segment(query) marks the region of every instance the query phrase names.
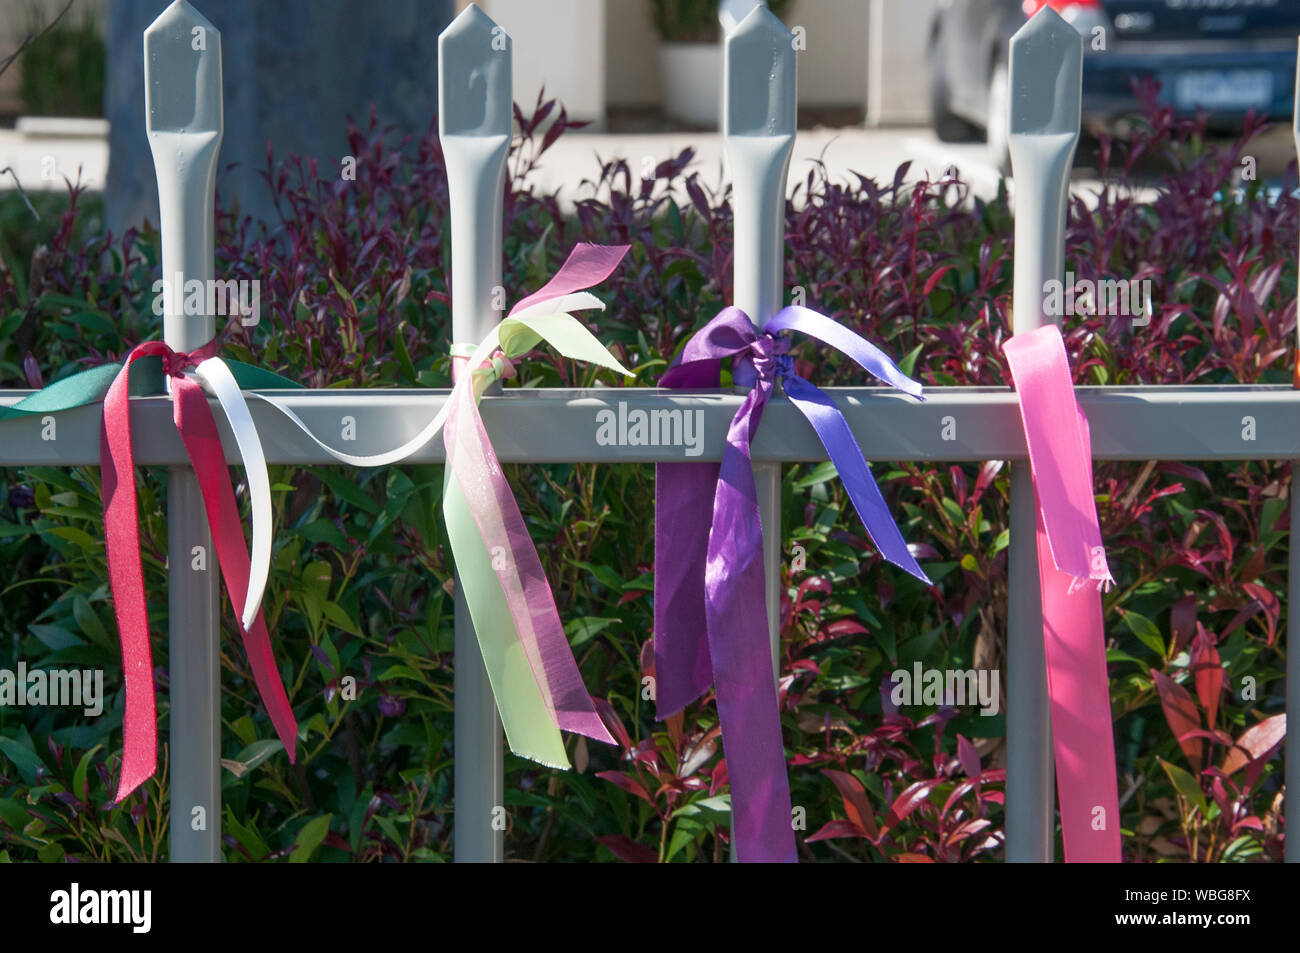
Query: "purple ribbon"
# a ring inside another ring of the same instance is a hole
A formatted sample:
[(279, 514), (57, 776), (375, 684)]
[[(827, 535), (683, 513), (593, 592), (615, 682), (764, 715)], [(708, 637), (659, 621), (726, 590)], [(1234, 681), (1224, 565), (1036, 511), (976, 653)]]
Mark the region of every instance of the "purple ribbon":
[(758, 332), (742, 310), (728, 306), (688, 341), (677, 363), (660, 379), (661, 388), (718, 388), (722, 358), (735, 357), (734, 382), (751, 388), (731, 422), (721, 463), (661, 463), (656, 466), (654, 630), (657, 714), (662, 720), (715, 687), (730, 784), (737, 856), (741, 862), (792, 862), (796, 860), (789, 789), (768, 637), (760, 515), (749, 447), (777, 381), (814, 429), (833, 462), (868, 533), (884, 558), (929, 585), (898, 529), (843, 416), (830, 397), (794, 372), (786, 330), (799, 330), (846, 354), (877, 379), (923, 401), (921, 385), (907, 377), (881, 350), (833, 320), (808, 308), (787, 306)]

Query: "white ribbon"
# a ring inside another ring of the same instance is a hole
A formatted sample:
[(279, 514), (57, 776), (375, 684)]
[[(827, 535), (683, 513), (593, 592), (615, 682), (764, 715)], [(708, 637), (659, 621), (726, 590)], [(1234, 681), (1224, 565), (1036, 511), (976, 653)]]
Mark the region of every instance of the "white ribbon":
[(251, 500), (252, 532), (249, 582), (241, 620), (245, 631), (249, 630), (256, 618), (268, 579), (272, 553), (273, 521), (270, 485), (265, 458), (256, 428), (240, 388), (226, 364), (218, 357), (211, 357), (195, 367), (195, 375), (215, 396), (232, 430), (245, 471)]
[[(215, 395), (231, 425), (247, 474), (252, 507), (253, 536), (248, 593), (242, 614), (246, 630), (256, 617), (269, 575), (272, 545), (272, 515), (269, 479), (260, 442), (244, 397), (253, 397), (276, 408), (319, 448), (340, 462), (353, 466), (373, 468), (403, 461), (424, 446), (443, 429), (453, 401), (447, 400), (432, 421), (400, 446), (377, 454), (361, 455), (338, 450), (321, 441), (292, 409), (271, 396), (251, 390), (245, 396), (225, 364), (215, 356), (199, 364), (195, 373)], [(577, 323), (568, 311), (605, 307), (604, 303), (586, 291), (540, 302), (508, 316), (507, 321), (492, 328), (465, 365), (472, 370), (479, 367), (497, 348), (509, 349), (501, 344), (502, 330), (510, 337), (518, 326), (526, 327), (544, 339), (546, 324), (565, 320)], [(564, 356), (609, 366), (607, 352), (604, 358), (581, 352)], [(603, 353), (604, 349), (590, 332), (578, 325), (579, 336), (589, 338), (589, 345)], [(454, 387), (472, 387), (472, 373), (463, 374)], [(620, 365), (613, 368), (630, 376), (630, 372)]]

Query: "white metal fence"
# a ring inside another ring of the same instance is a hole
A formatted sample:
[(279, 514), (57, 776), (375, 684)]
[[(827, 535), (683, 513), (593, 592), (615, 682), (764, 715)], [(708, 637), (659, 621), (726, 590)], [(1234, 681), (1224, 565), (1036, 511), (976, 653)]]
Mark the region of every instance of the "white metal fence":
[[(1012, 511), (1008, 653), (1007, 859), (1014, 861), (1053, 860), (1053, 766), (1034, 535), (1034, 498), (1016, 395), (1010, 389), (930, 388), (922, 405), (884, 387), (829, 388), (870, 460), (953, 461), (1012, 460)], [(511, 39), (473, 5), (443, 33), (440, 45), (440, 129), (450, 185), (454, 341), (477, 343), (500, 318), (491, 299), (502, 278), (502, 184), (511, 133)], [(795, 53), (790, 34), (765, 8), (759, 8), (727, 39), (722, 129), (735, 185), (735, 303), (760, 326), (781, 308), (785, 182), (795, 130)], [(222, 131), (220, 37), (185, 0), (176, 0), (146, 32), (146, 81), (162, 211), (162, 273), (206, 280), (213, 278), (213, 184)], [(1079, 128), (1079, 62), (1059, 52), (1078, 39), (1070, 27), (1045, 8), (1013, 42), (1012, 153), (1016, 184), (1014, 329), (1028, 331), (1044, 322), (1042, 290), (1048, 278), (1062, 279), (1066, 190)], [(1081, 387), (1077, 398), (1090, 419), (1095, 460), (1224, 460), (1293, 458), (1300, 393), (1286, 386)], [(484, 398), (481, 413), (502, 461), (526, 463), (642, 463), (681, 460), (681, 447), (600, 445), (591, 422), (605, 408), (699, 410), (705, 422), (701, 460), (720, 460), (728, 423), (743, 397), (733, 392), (705, 395), (636, 388), (578, 390), (516, 388)], [(216, 572), (193, 573), (184, 559), (169, 567), (169, 629), (171, 669), (170, 781), (173, 818), (184, 819), (199, 805), (215, 820), (220, 814), (218, 583)], [(503, 804), (501, 727), (468, 613), (459, 594), (455, 605), (455, 859), (500, 862), (504, 835), (493, 827), (493, 807)], [(378, 452), (410, 438), (445, 405), (445, 390), (277, 391), (275, 397), (317, 432), (333, 431), (345, 416), (357, 421), (358, 453)], [(826, 453), (806, 422), (781, 398), (771, 403), (752, 447), (763, 526), (769, 630), (775, 649), (779, 616), (780, 468), (784, 462), (824, 460)], [(170, 417), (170, 397), (136, 398), (133, 414), (137, 462), (168, 468), (168, 547), (174, 553), (212, 545), (196, 481)], [(65, 412), (57, 441), (42, 440), (40, 418), (10, 421), (0, 452), (2, 466), (98, 465), (100, 407), (88, 406)], [(253, 416), (270, 464), (325, 464), (335, 462), (273, 408), (254, 401)], [(220, 860), (219, 823), (201, 829), (171, 823), (172, 860)], [(177, 350), (194, 350), (214, 337), (213, 316), (165, 315), (164, 341)], [(1285, 742), (1288, 813), (1300, 817), (1300, 740), (1293, 731)], [(409, 458), (411, 462), (443, 462), (443, 444), (433, 440)], [(1300, 690), (1300, 652), (1291, 652), (1287, 664), (1287, 695)], [(1241, 418), (1247, 412), (1256, 419), (1256, 441), (1240, 441)], [(1288, 597), (1300, 600), (1300, 572), (1292, 563)], [(1287, 839), (1286, 860), (1300, 862), (1300, 836)], [(239, 462), (231, 433), (221, 424), (229, 463)], [(11, 406), (31, 392), (0, 392), (0, 406)], [(1300, 613), (1291, 613), (1287, 644), (1294, 646)], [(1300, 501), (1291, 496), (1292, 527), (1300, 526)], [(195, 30), (208, 31), (202, 51), (190, 42)]]

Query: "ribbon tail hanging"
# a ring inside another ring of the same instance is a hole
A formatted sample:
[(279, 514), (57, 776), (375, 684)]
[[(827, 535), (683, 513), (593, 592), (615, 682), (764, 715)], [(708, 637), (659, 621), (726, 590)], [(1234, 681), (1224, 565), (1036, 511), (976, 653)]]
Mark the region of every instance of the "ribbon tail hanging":
[[(656, 463), (655, 472), (654, 650), (656, 715), (660, 721), (682, 710), (686, 705), (708, 692), (713, 683), (713, 669), (710, 657), (705, 589), (705, 568), (708, 556), (709, 532), (721, 465), (713, 462)], [(703, 360), (674, 367), (660, 381), (661, 388), (711, 388), (719, 386), (720, 360)]]
[(474, 521), (478, 539), (489, 549), (496, 581), (501, 589), (513, 623), (513, 628), (557, 727), (613, 745), (614, 740), (600, 718), (585, 687), (559, 617), (549, 582), (483, 423), (474, 396), (463, 386), (453, 397), (454, 407), (445, 432), (448, 464)]
[[(238, 617), (247, 602), (250, 573), (250, 561), (243, 529), (228, 472), (219, 433), (205, 393), (197, 382), (184, 377), (173, 378), (174, 418), (195, 473), (203, 501), (218, 563), (232, 607)], [(291, 763), (295, 760), (297, 723), (275, 663), (268, 631), (259, 608), (251, 627), (239, 626), (256, 686)]]
[(228, 367), (220, 358), (213, 357), (201, 362), (195, 369), (197, 376), (212, 389), (231, 427), (245, 471), (252, 512), (252, 548), (247, 593), (242, 606), (237, 608), (243, 628), (247, 630), (254, 624), (268, 580), (272, 551), (272, 532), (273, 512), (269, 477), (260, 439), (238, 383)]
[(911, 553), (904, 538), (887, 506), (862, 452), (840, 410), (828, 396), (814, 385), (796, 375), (789, 375), (784, 380), (785, 394), (810, 423), (827, 452), (869, 536), (883, 557), (891, 563), (928, 585), (930, 581)]
[(115, 802), (121, 801), (156, 772), (157, 732), (152, 660), (145, 593), (140, 555), (138, 512), (130, 421), (130, 371), (136, 355), (129, 355), (116, 374), (104, 398), (100, 448), (105, 525), (105, 550), (122, 654), (125, 707), (123, 723), (123, 762)]
[(1037, 507), (1036, 539), (1044, 626), (1043, 633), (1063, 841), (1066, 862), (1120, 862), (1121, 849), (1118, 789), (1106, 664), (1100, 587), (1110, 583), (1095, 505), (1090, 439), (1087, 421), (1077, 403), (1061, 334), (1054, 324), (1011, 337), (1004, 347), (1016, 386), (1029, 453)]
[(723, 745), (731, 791), (737, 858), (743, 862), (794, 862), (796, 853), (777, 692), (773, 674), (766, 605), (761, 522), (749, 448), (771, 386), (759, 384), (748, 393), (730, 424), (714, 500), (705, 574), (708, 638)]

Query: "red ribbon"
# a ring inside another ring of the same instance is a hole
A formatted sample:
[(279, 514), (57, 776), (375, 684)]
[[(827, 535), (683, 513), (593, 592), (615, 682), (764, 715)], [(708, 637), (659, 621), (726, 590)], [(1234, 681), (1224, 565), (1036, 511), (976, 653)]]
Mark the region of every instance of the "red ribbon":
[(115, 801), (120, 801), (157, 771), (157, 730), (150, 641), (140, 552), (138, 512), (130, 422), (130, 369), (136, 358), (161, 355), (164, 371), (172, 381), (174, 420), (198, 480), (218, 562), (251, 665), (256, 686), (290, 760), (294, 762), (297, 725), (273, 657), (269, 636), (261, 610), (249, 631), (239, 621), (248, 586), (250, 557), (216, 422), (202, 387), (183, 372), (215, 354), (219, 343), (215, 340), (192, 352), (178, 352), (159, 340), (144, 343), (131, 350), (104, 398), (101, 434), (101, 460), (108, 571), (122, 650), (125, 695), (123, 768)]

